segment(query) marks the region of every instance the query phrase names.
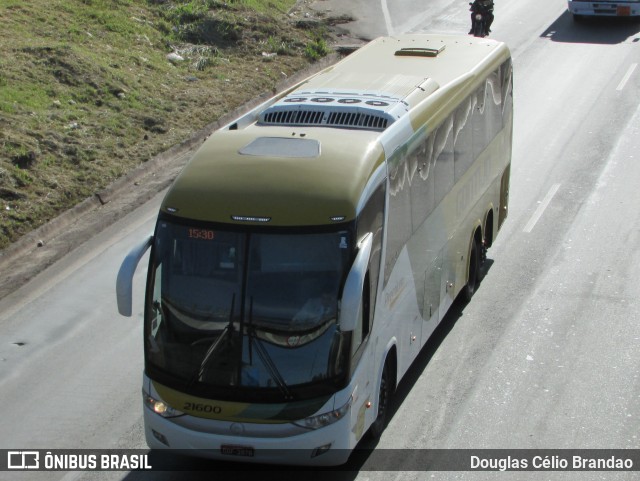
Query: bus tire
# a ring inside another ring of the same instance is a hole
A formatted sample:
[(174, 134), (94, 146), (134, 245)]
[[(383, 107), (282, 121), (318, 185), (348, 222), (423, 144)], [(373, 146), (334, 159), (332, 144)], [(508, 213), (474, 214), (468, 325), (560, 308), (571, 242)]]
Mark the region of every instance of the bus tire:
[(378, 396), (377, 411), (377, 415), (376, 419), (371, 425), (368, 433), (371, 440), (375, 441), (379, 440), (387, 424), (390, 412), (391, 402), (394, 389), (393, 388), (393, 380), (389, 366), (389, 362), (385, 362), (382, 374)]
[(476, 288), (483, 280), (486, 274), (487, 264), (486, 260), (487, 256), (487, 248), (484, 242), (482, 242), (478, 245), (477, 243), (478, 251), (478, 265), (476, 281)]
[(464, 303), (469, 303), (474, 294), (480, 277), (480, 255), (479, 248), (475, 239), (472, 242), (468, 265), (468, 280), (462, 290), (462, 296)]

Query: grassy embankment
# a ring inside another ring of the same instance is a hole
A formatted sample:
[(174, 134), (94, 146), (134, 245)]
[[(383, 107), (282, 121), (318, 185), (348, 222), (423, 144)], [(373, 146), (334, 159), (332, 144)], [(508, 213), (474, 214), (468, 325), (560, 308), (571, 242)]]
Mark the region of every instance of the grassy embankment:
[[(0, 189), (0, 249), (113, 182), (117, 178), (166, 149), (187, 139), (190, 135), (256, 95), (272, 89), (276, 83), (327, 53), (321, 31), (298, 27), (288, 14), (296, 0), (26, 0), (0, 0)], [(169, 60), (168, 54), (178, 54), (183, 60)]]

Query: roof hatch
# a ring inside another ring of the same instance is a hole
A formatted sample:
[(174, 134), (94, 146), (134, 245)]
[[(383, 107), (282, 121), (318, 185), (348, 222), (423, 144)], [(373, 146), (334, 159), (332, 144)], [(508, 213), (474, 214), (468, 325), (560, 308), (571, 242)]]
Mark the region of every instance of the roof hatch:
[(394, 53), (397, 56), (408, 56), (431, 57), (437, 57), (445, 48), (444, 44), (437, 48), (414, 47), (402, 48)]
[(309, 139), (274, 137), (258, 137), (238, 151), (243, 155), (294, 158), (317, 158), (320, 154), (320, 144), (317, 140)]

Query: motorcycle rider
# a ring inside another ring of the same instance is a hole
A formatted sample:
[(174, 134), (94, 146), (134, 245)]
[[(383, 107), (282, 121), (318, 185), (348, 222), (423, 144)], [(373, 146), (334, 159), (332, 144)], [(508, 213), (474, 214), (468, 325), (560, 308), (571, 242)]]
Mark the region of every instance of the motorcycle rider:
[(494, 3), (493, 0), (474, 0), (473, 3), (470, 3), (471, 7), (471, 19), (472, 25), (469, 34), (473, 34), (475, 29), (475, 17), (476, 13), (481, 13), (485, 18), (485, 35), (487, 35), (491, 32), (490, 27), (494, 19), (493, 11), (494, 7)]

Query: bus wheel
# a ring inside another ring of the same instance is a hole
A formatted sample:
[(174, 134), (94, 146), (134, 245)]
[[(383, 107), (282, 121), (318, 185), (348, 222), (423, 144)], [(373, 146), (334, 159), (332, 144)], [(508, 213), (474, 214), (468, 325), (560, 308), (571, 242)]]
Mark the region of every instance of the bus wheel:
[(486, 274), (487, 262), (486, 264), (487, 254), (487, 248), (486, 244), (483, 240), (478, 246), (478, 265), (476, 281), (476, 287), (481, 283), (484, 278)]
[(392, 394), (393, 394), (392, 380), (389, 369), (389, 363), (385, 362), (382, 374), (379, 393), (377, 418), (372, 424), (369, 429), (369, 438), (375, 441), (379, 440), (386, 426), (389, 417)]
[(462, 290), (463, 299), (465, 302), (469, 302), (474, 294), (479, 281), (480, 267), (480, 255), (478, 246), (475, 240), (472, 242), (471, 251), (469, 256), (468, 273), (468, 279), (467, 283)]

